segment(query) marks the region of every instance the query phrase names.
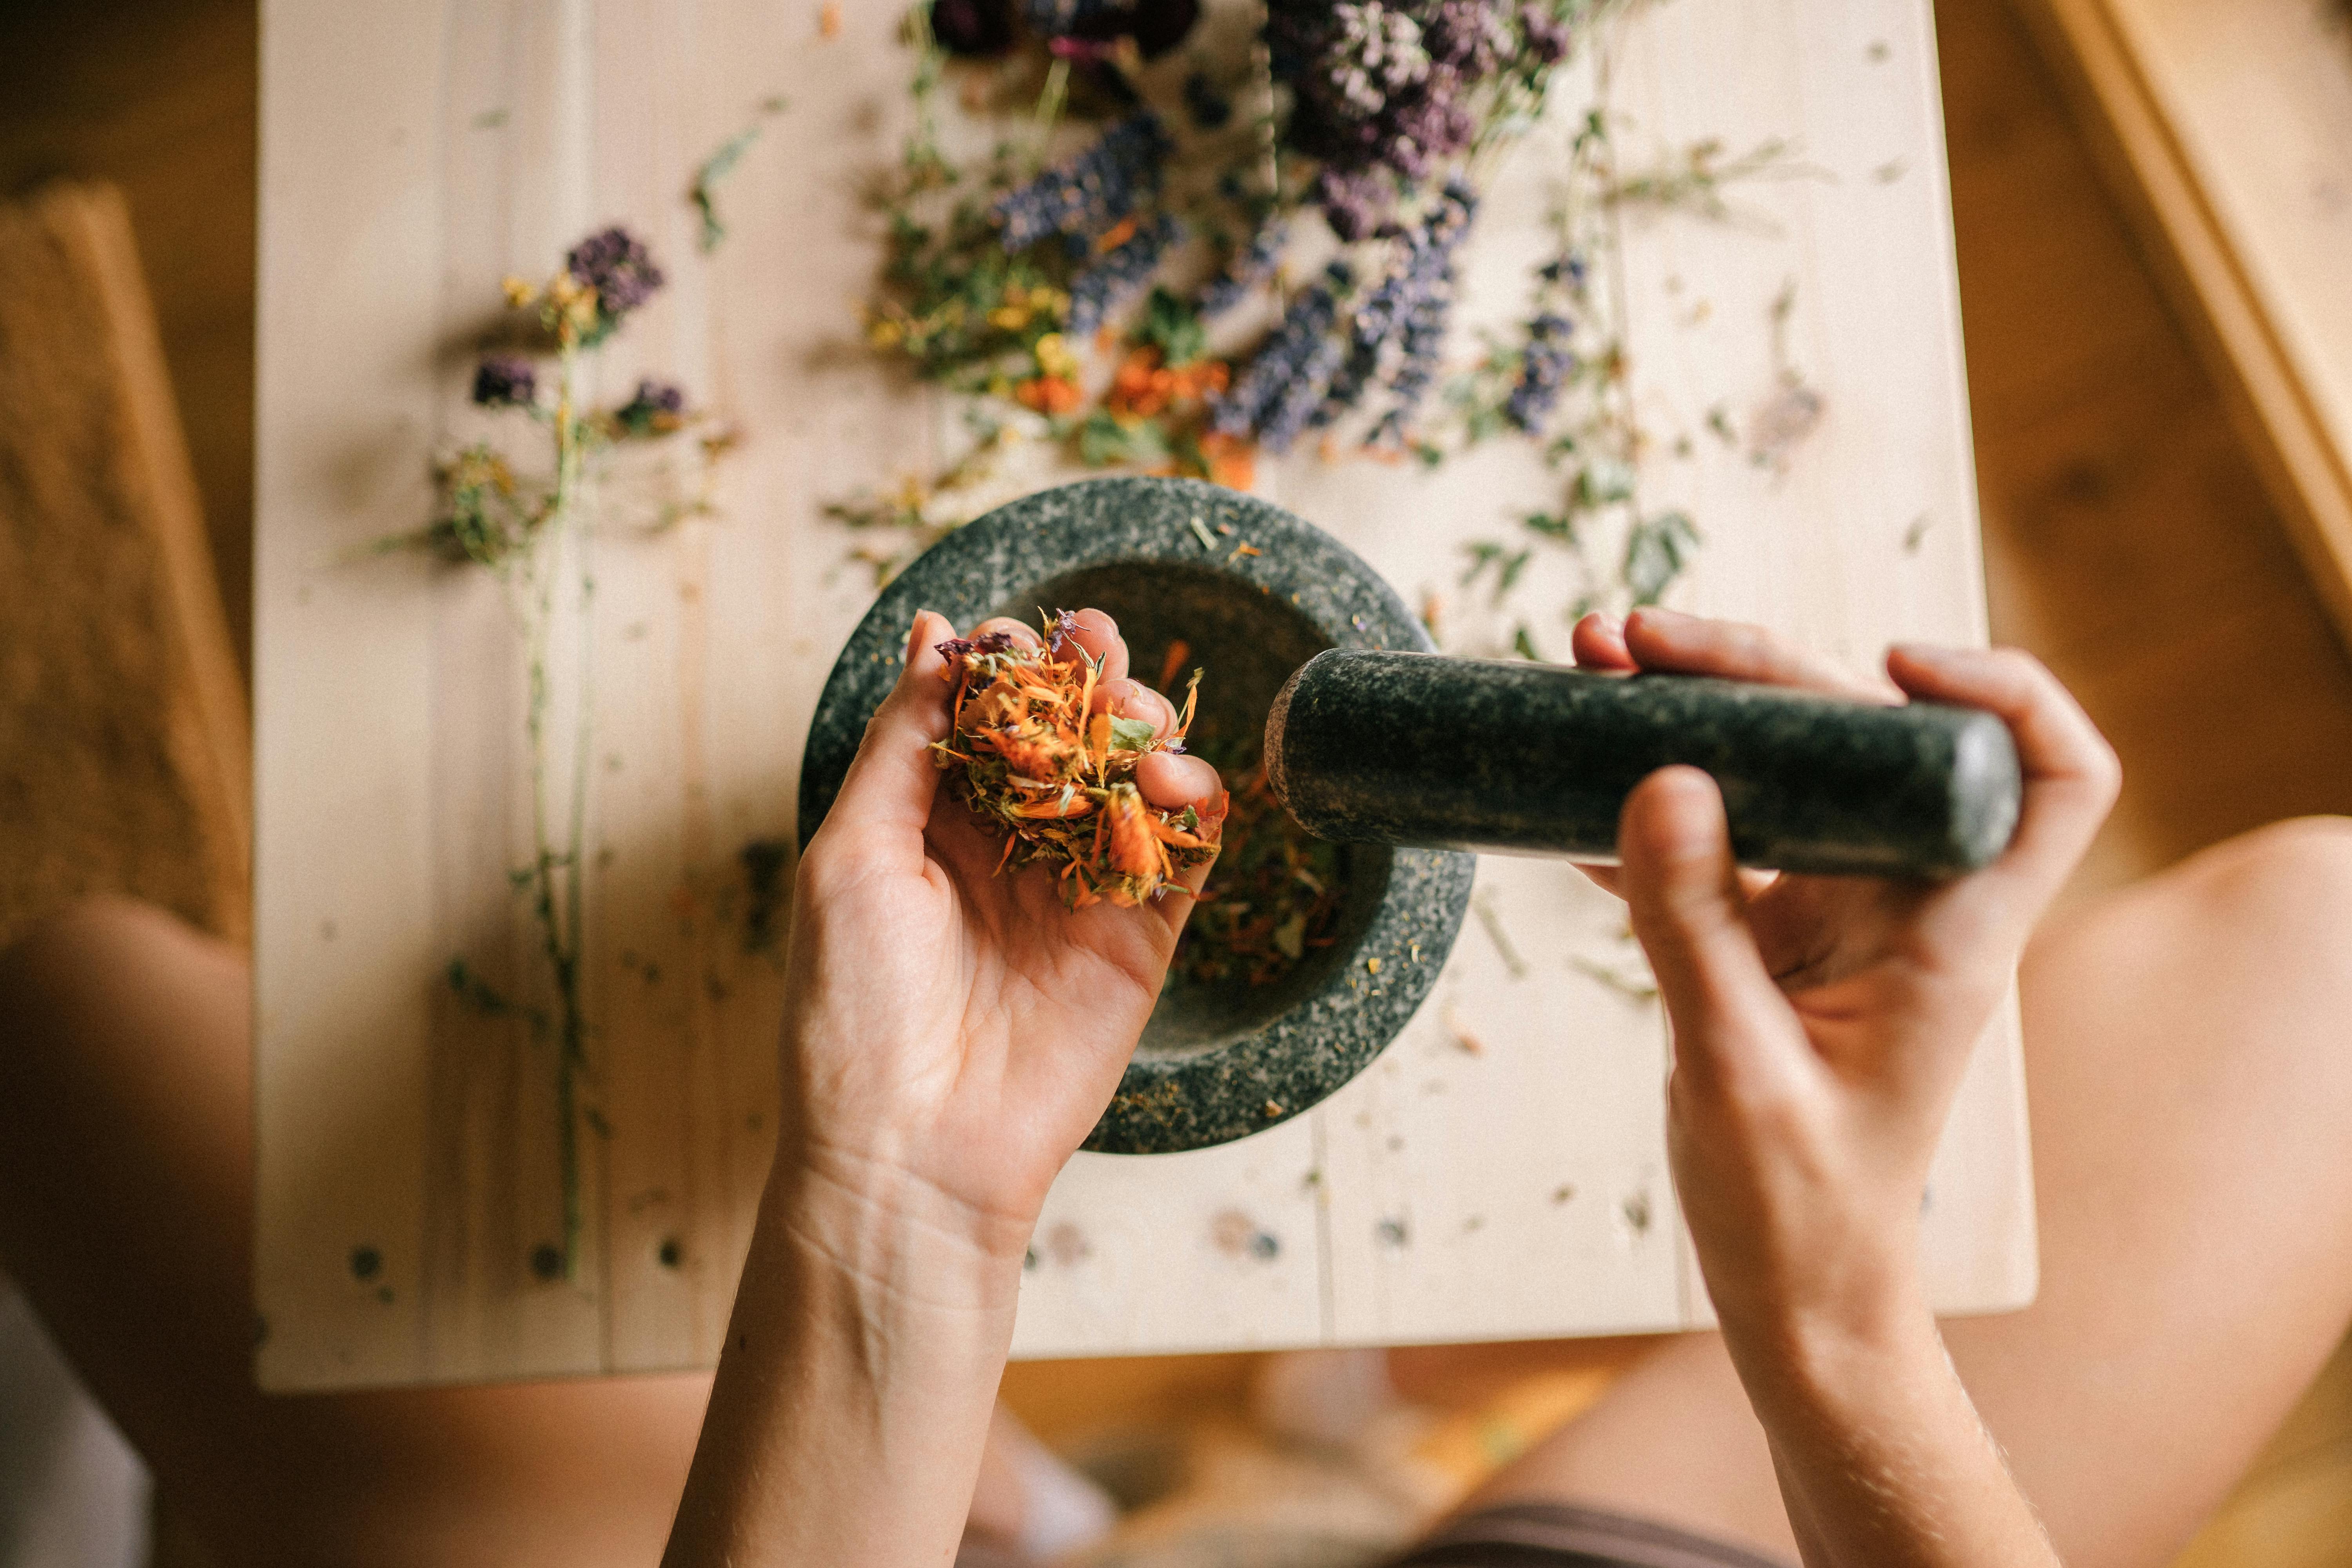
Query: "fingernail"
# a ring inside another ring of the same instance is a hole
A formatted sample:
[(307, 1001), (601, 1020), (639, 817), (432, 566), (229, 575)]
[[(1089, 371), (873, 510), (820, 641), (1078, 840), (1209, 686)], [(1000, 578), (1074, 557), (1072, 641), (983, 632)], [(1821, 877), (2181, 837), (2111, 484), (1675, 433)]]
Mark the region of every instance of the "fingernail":
[(1890, 652), (1914, 663), (1938, 668), (1948, 668), (1966, 656), (1967, 650), (1956, 649), (1931, 644), (1904, 642), (1891, 645)]
[(1617, 615), (1604, 611), (1596, 613), (1595, 619), (1600, 628), (1613, 637), (1622, 636), (1624, 626), (1624, 619)]
[(1685, 613), (1660, 606), (1642, 606), (1632, 613), (1650, 624), (1675, 627), (1689, 624), (1698, 618)]
[(930, 613), (926, 610), (918, 610), (911, 624), (902, 660), (902, 665), (911, 665), (919, 651), (924, 617)]

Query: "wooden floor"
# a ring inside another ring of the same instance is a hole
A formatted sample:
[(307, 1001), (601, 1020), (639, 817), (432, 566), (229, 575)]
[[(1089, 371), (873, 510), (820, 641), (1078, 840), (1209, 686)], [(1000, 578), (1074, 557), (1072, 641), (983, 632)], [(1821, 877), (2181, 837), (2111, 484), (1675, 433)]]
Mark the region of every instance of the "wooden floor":
[[(2318, 610), (2214, 391), (2104, 190), (2051, 77), (2003, 0), (1949, 0), (1939, 8), (1963, 303), (1996, 633), (2041, 653), (2080, 695), (2126, 759), (2124, 801), (2077, 884), (2078, 895), (2116, 885), (2252, 826), (2307, 812), (2352, 812), (2352, 667)], [(252, 0), (83, 0), (71, 7), (0, 0), (0, 192), (58, 173), (110, 176), (128, 190), (237, 633), (244, 637), (250, 516), (255, 6)], [(2352, 1561), (2352, 1357), (2339, 1356), (2230, 1508), (2183, 1561), (2185, 1568), (2294, 1568)], [(1240, 1398), (1249, 1357), (1017, 1366), (1007, 1377), (1007, 1396), (1048, 1436), (1074, 1435), (1108, 1416), (1231, 1405)]]

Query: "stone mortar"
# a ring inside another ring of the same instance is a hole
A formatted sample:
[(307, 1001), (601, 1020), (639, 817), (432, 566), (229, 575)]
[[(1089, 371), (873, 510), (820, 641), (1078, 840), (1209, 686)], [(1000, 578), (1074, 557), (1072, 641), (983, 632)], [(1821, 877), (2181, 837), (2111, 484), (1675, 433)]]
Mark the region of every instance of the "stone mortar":
[[(1370, 565), (1321, 531), (1265, 502), (1193, 480), (1119, 478), (1085, 481), (1024, 497), (962, 527), (924, 554), (884, 591), (851, 636), (821, 696), (806, 744), (798, 814), (803, 847), (831, 805), (872, 712), (897, 680), (906, 632), (919, 608), (939, 612), (962, 630), (994, 614), (1035, 619), (1039, 610), (1098, 606), (1118, 619), (1139, 679), (1156, 679), (1171, 641), (1183, 639), (1205, 673), (1194, 736), (1203, 742), (1253, 739), (1291, 671), (1325, 647), (1433, 650), (1423, 626)], [(1399, 1034), (1433, 985), (1468, 907), (1475, 858), (1459, 852), (1353, 846), (1342, 849), (1345, 888), (1337, 940), (1276, 984), (1254, 987), (1240, 980), (1211, 986), (1171, 976), (1115, 1098), (1084, 1146), (1115, 1153), (1170, 1152), (1232, 1142), (1306, 1111), (1354, 1077)]]

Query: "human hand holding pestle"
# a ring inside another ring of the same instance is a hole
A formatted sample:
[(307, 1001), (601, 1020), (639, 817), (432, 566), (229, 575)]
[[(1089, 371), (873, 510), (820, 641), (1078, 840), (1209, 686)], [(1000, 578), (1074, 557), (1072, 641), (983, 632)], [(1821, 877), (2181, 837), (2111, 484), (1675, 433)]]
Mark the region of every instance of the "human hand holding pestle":
[[(1620, 813), (1632, 790), (1658, 768), (1685, 763), (1711, 774), (1724, 796), (1735, 856), (1745, 866), (1826, 874), (1949, 877), (1989, 865), (2007, 846), (2018, 817), (2021, 784), (2015, 745), (2001, 721), (1979, 710), (1925, 700), (1902, 703), (1895, 688), (1857, 683), (1757, 635), (1751, 646), (1773, 650), (1772, 679), (1731, 679), (1689, 673), (1633, 673), (1630, 666), (1604, 662), (1601, 670), (1370, 650), (1328, 650), (1300, 668), (1276, 700), (1266, 725), (1265, 758), (1274, 791), (1301, 826), (1328, 840), (1609, 858), (1615, 855)], [(1654, 627), (1686, 618), (1641, 611)]]

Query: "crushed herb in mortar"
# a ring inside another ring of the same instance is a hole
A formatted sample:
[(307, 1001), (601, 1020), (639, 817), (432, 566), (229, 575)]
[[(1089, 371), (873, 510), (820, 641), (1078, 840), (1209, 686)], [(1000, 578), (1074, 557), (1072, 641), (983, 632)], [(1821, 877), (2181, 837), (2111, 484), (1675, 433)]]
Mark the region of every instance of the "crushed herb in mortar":
[(1332, 944), (1339, 910), (1339, 851), (1337, 846), (1314, 838), (1291, 820), (1272, 793), (1261, 761), (1253, 757), (1221, 769), (1232, 794), (1220, 857), (1190, 921), (1173, 963), (1177, 970), (1194, 981), (1212, 984), (1239, 978), (1257, 986), (1286, 977), (1310, 952)]
[(1212, 858), (1217, 839), (1191, 807), (1172, 813), (1150, 805), (1135, 784), (1136, 764), (1151, 751), (1179, 751), (1196, 708), (1197, 674), (1171, 735), (1162, 740), (1150, 723), (1090, 710), (1100, 666), (1071, 639), (1066, 613), (1048, 621), (1049, 645), (1033, 648), (1001, 632), (940, 644), (954, 694), (952, 733), (932, 748), (960, 799), (1006, 836), (999, 871), (1035, 863), (1057, 868), (1065, 902), (1073, 910), (1106, 900), (1128, 908), (1157, 896), (1175, 875)]

